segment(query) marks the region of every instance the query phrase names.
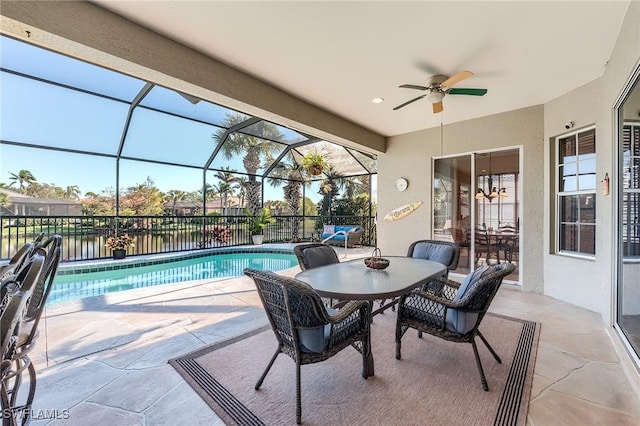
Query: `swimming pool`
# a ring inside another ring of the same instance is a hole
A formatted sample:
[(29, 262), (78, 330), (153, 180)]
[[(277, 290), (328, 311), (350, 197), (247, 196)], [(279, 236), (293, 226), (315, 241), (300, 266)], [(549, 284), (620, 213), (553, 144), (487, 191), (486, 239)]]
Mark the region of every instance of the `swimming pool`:
[(193, 280), (222, 278), (242, 275), (245, 267), (275, 271), (287, 269), (298, 265), (295, 255), (289, 251), (275, 252), (265, 252), (245, 251), (243, 252), (230, 252), (170, 261), (166, 260), (122, 263), (114, 262), (107, 265), (79, 268), (70, 267), (61, 269), (55, 279), (47, 304), (55, 304), (103, 294), (139, 288)]

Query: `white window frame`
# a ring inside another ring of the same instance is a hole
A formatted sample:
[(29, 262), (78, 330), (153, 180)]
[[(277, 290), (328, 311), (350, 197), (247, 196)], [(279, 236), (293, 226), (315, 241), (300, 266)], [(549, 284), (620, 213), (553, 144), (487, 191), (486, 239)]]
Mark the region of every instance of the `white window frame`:
[[(594, 130), (595, 153), (597, 156), (597, 139), (595, 133), (595, 126), (590, 126), (559, 135), (554, 139), (555, 159), (555, 224), (555, 254), (594, 260), (597, 253), (594, 245), (594, 253), (588, 253), (579, 251), (561, 250), (561, 233), (562, 225), (568, 222), (561, 222), (561, 205), (560, 200), (564, 197), (586, 195), (592, 195), (595, 203), (597, 192), (597, 181), (593, 188), (585, 189), (578, 188), (577, 190), (569, 191), (560, 191), (560, 183), (563, 177), (560, 170), (562, 166), (568, 163), (561, 163), (559, 147), (560, 140), (575, 135), (576, 139), (576, 157), (580, 156), (578, 142), (579, 134)], [(597, 228), (596, 229), (597, 216), (595, 216), (593, 222), (587, 222), (581, 223), (579, 217), (577, 222), (569, 222), (577, 224), (579, 228), (583, 226), (593, 226), (594, 230), (593, 234), (595, 240)], [(580, 177), (580, 160), (576, 159), (576, 177)], [(578, 248), (580, 247), (580, 243), (578, 239)], [(577, 237), (580, 238), (580, 232)], [(579, 185), (579, 178), (577, 180)]]

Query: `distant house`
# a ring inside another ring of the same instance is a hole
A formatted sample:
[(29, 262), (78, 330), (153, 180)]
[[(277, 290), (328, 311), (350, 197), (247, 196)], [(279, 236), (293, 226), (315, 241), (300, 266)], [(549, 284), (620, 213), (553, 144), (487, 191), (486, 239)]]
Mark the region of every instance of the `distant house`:
[[(168, 214), (174, 214), (177, 216), (197, 216), (202, 214), (203, 202), (185, 201), (176, 201), (174, 205), (173, 200), (168, 202), (164, 203), (163, 207)], [(233, 196), (228, 198), (227, 215), (244, 215), (244, 208), (239, 208), (239, 197)], [(223, 214), (223, 210), (221, 207), (221, 201), (218, 199), (207, 202), (206, 207), (206, 214), (215, 213)]]
[(3, 189), (0, 189), (0, 193), (6, 194), (9, 200), (9, 204), (0, 209), (0, 215), (5, 216), (82, 216), (82, 206), (80, 202), (75, 200), (61, 199), (38, 198)]

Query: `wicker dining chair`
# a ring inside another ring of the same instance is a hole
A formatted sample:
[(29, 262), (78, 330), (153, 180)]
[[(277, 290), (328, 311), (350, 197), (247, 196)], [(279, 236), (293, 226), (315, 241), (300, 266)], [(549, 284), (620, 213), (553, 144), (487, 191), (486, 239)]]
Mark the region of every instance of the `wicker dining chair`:
[[(299, 266), (302, 271), (322, 266), (338, 263), (340, 262), (337, 254), (333, 248), (327, 244), (323, 243), (317, 243), (313, 242), (296, 245), (294, 248), (294, 253), (297, 258)], [(335, 301), (331, 298), (322, 298), (326, 306), (334, 306)]]
[(337, 253), (331, 246), (323, 243), (305, 243), (303, 244), (299, 244), (294, 247), (294, 253), (296, 256), (300, 267), (302, 271), (309, 269), (330, 264), (340, 263)]
[(460, 253), (460, 247), (455, 243), (445, 241), (431, 240), (417, 240), (409, 245), (407, 257), (420, 258), (438, 262), (446, 266), (445, 277), (448, 277), (448, 272), (457, 269)]
[(54, 281), (61, 258), (62, 238), (60, 235), (53, 235), (43, 242), (37, 245), (35, 252), (45, 258), (43, 270), (33, 288), (31, 296), (28, 303), (18, 345), (22, 354), (29, 352), (37, 339), (39, 322), (43, 313), (46, 302), (53, 287)]
[(519, 250), (519, 236), (516, 227), (509, 225), (502, 225), (498, 228), (498, 232), (500, 235), (498, 243), (499, 248), (504, 252), (504, 256), (507, 262), (513, 263), (514, 257), (518, 260)]
[(496, 263), (500, 263), (500, 249), (498, 243), (493, 241), (486, 229), (482, 227), (476, 227), (474, 235), (475, 239), (474, 247), (475, 253), (475, 262), (476, 266), (479, 266), (479, 260), (485, 253), (485, 264), (489, 266), (489, 261), (491, 257), (496, 257)]
[[(20, 336), (27, 308), (33, 289), (42, 273), (45, 265), (45, 257), (35, 252), (14, 276), (13, 281), (5, 283), (5, 304), (1, 307), (0, 318), (0, 335), (1, 348), (0, 363), (0, 403), (3, 415), (3, 425), (29, 424), (32, 404), (35, 395), (36, 381), (35, 370), (28, 356), (22, 352), (19, 346)], [(29, 370), (28, 392), (18, 392), (23, 382), (22, 375), (25, 370)]]
[(370, 304), (365, 301), (351, 301), (338, 310), (325, 307), (316, 291), (306, 283), (292, 278), (281, 276), (272, 272), (246, 268), (243, 273), (252, 278), (255, 283), (257, 290), (278, 343), (277, 349), (254, 388), (259, 389), (278, 355), (283, 353), (292, 358), (296, 365), (296, 422), (301, 423), (301, 366), (326, 360), (335, 355), (348, 346), (354, 347), (362, 356), (362, 377), (366, 379), (369, 375), (372, 360), (370, 342)]
[(442, 291), (438, 295), (418, 289), (401, 296), (398, 305), (396, 328), (396, 359), (401, 359), (401, 344), (402, 338), (408, 329), (412, 328), (452, 342), (468, 343), (472, 345), (483, 388), (487, 392), (488, 386), (475, 341), (476, 336), (480, 337), (497, 362), (502, 363), (499, 357), (479, 330), (479, 326), (487, 311), (504, 278), (515, 270), (515, 265), (508, 263), (489, 266), (484, 266), (477, 269), (466, 277), (462, 283), (443, 278), (438, 279), (442, 285)]
[(0, 282), (13, 279), (12, 274), (17, 272), (29, 258), (35, 248), (42, 240), (45, 234), (44, 232), (40, 232), (32, 242), (28, 242), (21, 246), (8, 263), (4, 264), (0, 266)]
[[(442, 264), (447, 267), (443, 276), (448, 277), (449, 271), (457, 268), (460, 252), (460, 248), (457, 244), (450, 242), (424, 239), (415, 241), (408, 246), (407, 257), (431, 260)], [(434, 291), (438, 284), (430, 282), (422, 283), (421, 288), (426, 291)], [(391, 305), (391, 310), (395, 312), (395, 304), (396, 298)], [(386, 299), (379, 301), (380, 306), (385, 306)]]

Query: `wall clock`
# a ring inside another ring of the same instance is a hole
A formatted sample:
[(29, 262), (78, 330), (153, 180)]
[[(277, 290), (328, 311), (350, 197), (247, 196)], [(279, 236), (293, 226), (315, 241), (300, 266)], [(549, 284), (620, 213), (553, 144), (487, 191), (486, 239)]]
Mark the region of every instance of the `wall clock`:
[(408, 180), (404, 178), (401, 177), (397, 179), (396, 178), (395, 185), (396, 190), (401, 191), (399, 192), (405, 191), (408, 187)]

